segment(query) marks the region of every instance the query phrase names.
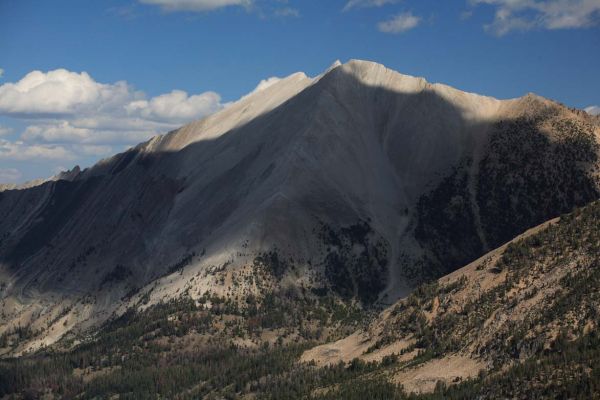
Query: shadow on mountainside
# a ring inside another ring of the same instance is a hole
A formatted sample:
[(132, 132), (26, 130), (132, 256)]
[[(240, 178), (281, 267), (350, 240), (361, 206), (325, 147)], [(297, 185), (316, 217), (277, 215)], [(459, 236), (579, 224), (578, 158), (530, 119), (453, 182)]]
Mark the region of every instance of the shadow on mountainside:
[[(597, 145), (593, 137), (576, 126), (563, 138), (550, 138), (540, 128), (540, 121), (529, 119), (481, 122), (481, 127), (465, 119), (463, 111), (433, 91), (401, 93), (366, 85), (354, 76), (338, 68), (316, 83), (267, 113), (216, 138), (196, 141), (176, 152), (146, 153), (139, 147), (113, 157), (110, 161), (90, 168), (73, 181), (48, 182), (33, 188), (0, 192), (0, 260), (17, 280), (15, 285), (25, 296), (28, 288), (64, 294), (93, 293), (118, 265), (126, 269), (123, 286), (113, 285), (123, 291), (142, 286), (163, 275), (183, 253), (197, 252), (218, 240), (218, 233), (252, 219), (240, 211), (264, 206), (268, 215), (281, 212), (274, 200), (281, 185), (294, 186), (294, 181), (313, 183), (306, 192), (294, 192), (286, 206), (308, 210), (297, 214), (292, 211), (273, 221), (285, 221), (286, 226), (277, 226), (278, 238), (264, 245), (265, 250), (290, 244), (285, 237), (307, 214), (338, 229), (365, 221), (391, 218), (354, 200), (355, 193), (341, 192), (353, 178), (323, 167), (341, 163), (341, 170), (360, 171), (368, 182), (377, 180), (388, 186), (401, 185), (406, 173), (414, 173), (413, 192), (424, 194), (407, 200), (384, 199), (396, 207), (395, 219), (410, 218), (406, 234), (413, 234), (422, 249), (421, 256), (401, 252), (387, 262), (390, 269), (399, 264), (405, 277), (414, 283), (440, 276), (483, 255), (486, 241), (493, 248), (528, 228), (597, 198), (597, 186), (583, 165), (597, 164)], [(470, 168), (476, 133), (491, 125), (486, 155), (475, 169)], [(377, 167), (382, 159), (392, 167), (396, 179), (388, 181)], [(372, 158), (363, 159), (360, 150), (371, 151), (374, 142), (380, 145)], [(289, 254), (308, 246), (306, 242), (296, 241)], [(398, 237), (384, 236), (387, 247), (393, 247)], [(478, 191), (473, 199), (466, 187), (474, 184)], [(543, 122), (553, 117), (548, 113), (539, 116)], [(393, 195), (404, 192), (402, 188), (389, 191)], [(476, 211), (482, 226), (477, 228)]]

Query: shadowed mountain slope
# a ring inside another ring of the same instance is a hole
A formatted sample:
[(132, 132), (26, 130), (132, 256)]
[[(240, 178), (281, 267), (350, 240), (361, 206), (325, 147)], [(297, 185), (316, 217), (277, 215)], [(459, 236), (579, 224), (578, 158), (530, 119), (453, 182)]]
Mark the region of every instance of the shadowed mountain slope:
[[(324, 295), (316, 299), (286, 290), (262, 299), (247, 299), (243, 305), (210, 294), (194, 300), (188, 296), (127, 312), (86, 335), (65, 338), (49, 348), (22, 357), (0, 359), (0, 396), (7, 398), (165, 398), (196, 399), (375, 399), (388, 400), (544, 398), (598, 398), (600, 387), (600, 337), (598, 333), (600, 292), (600, 233), (597, 222), (600, 215), (599, 201), (542, 224), (438, 281), (420, 287), (369, 322), (360, 311)], [(0, 335), (0, 347), (29, 337), (33, 332), (25, 327)]]
[(419, 287), (414, 293), (386, 310), (367, 328), (339, 341), (319, 346), (304, 353), (301, 359), (322, 365), (348, 362), (355, 358), (365, 361), (387, 360), (387, 365), (381, 365), (377, 374), (389, 381), (402, 384), (407, 392), (428, 393), (437, 391), (435, 398), (596, 398), (600, 387), (600, 351), (599, 318), (600, 287), (599, 230), (600, 202), (595, 202), (573, 212), (547, 222), (529, 231), (472, 263), (433, 283)]
[(371, 62), (353, 61), (335, 66), (315, 79), (297, 73), (262, 91), (248, 95), (217, 114), (158, 137), (85, 170), (37, 186), (0, 192), (0, 286), (3, 330), (28, 325), (38, 334), (32, 343), (22, 345), (18, 351), (54, 342), (69, 330), (90, 327), (144, 299), (151, 305), (186, 293), (196, 299), (208, 292), (240, 301), (250, 295), (259, 296), (275, 287), (296, 287), (367, 304), (395, 301), (417, 284), (457, 269), (526, 229), (598, 197), (598, 122), (587, 115), (534, 95), (504, 101), (465, 92), (398, 73)]

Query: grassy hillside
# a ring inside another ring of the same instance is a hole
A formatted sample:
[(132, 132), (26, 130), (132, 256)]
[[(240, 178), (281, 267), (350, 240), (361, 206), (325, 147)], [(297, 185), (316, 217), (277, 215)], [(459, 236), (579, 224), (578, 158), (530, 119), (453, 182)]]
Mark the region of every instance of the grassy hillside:
[[(331, 297), (319, 298), (310, 294), (274, 293), (264, 301), (248, 300), (245, 308), (208, 295), (199, 302), (184, 298), (138, 312), (131, 311), (86, 337), (72, 337), (51, 348), (33, 355), (0, 361), (0, 396), (7, 398), (99, 398), (143, 399), (157, 393), (159, 398), (359, 399), (450, 398), (597, 398), (600, 391), (600, 228), (600, 202), (596, 202), (534, 230), (445, 278), (420, 288), (362, 329), (364, 350), (348, 362), (299, 362), (306, 349), (319, 356), (318, 343), (336, 341), (370, 320), (359, 308), (348, 307)], [(25, 330), (2, 336), (0, 346), (19, 339)]]
[[(411, 295), (388, 310), (363, 333), (363, 353), (359, 358), (365, 360), (374, 359), (377, 354), (387, 354), (386, 349), (401, 349), (390, 363), (390, 356), (382, 357), (377, 372), (370, 377), (405, 385), (406, 391), (427, 392), (438, 391), (431, 397), (458, 398), (554, 397), (561, 398), (584, 398), (597, 397), (600, 390), (600, 336), (598, 331), (600, 298), (600, 203), (596, 202), (535, 229), (464, 268), (432, 284), (422, 286)], [(335, 348), (334, 344), (314, 349), (309, 352), (318, 364), (325, 351)], [(340, 346), (340, 357), (353, 350)], [(466, 368), (472, 365), (480, 368)]]

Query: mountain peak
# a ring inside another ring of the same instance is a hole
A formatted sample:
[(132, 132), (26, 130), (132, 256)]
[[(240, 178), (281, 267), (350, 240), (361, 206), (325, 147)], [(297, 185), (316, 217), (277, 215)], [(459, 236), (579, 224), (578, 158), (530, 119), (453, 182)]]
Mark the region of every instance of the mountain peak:
[(407, 75), (388, 68), (384, 65), (371, 61), (355, 59), (351, 59), (345, 63), (336, 62), (322, 74), (317, 77), (315, 81), (322, 81), (339, 88), (345, 88), (354, 87), (355, 84), (359, 84), (366, 88), (371, 87), (380, 87), (398, 93), (416, 93), (421, 91), (428, 87), (428, 83), (424, 78)]
[(372, 61), (366, 60), (356, 59), (352, 59), (343, 65), (346, 69), (360, 75), (381, 74), (392, 74), (398, 76), (426, 81), (425, 78), (412, 76), (412, 75), (402, 73), (395, 70), (389, 68), (383, 64)]
[(338, 67), (343, 65), (339, 59), (338, 59), (324, 72), (326, 73)]
[[(301, 73), (265, 81), (258, 89), (219, 112), (101, 162), (84, 172), (77, 168), (42, 186), (22, 191), (3, 191), (0, 201), (0, 278), (7, 283), (0, 296), (15, 298), (14, 317), (0, 317), (0, 325), (17, 327), (24, 312), (41, 316), (36, 321), (47, 329), (48, 316), (36, 298), (37, 293), (60, 293), (73, 298), (73, 313), (88, 313), (88, 301), (78, 297), (80, 292), (93, 293), (98, 305), (88, 321), (100, 322), (118, 308), (138, 300), (123, 297), (134, 289), (151, 291), (157, 281), (161, 287), (149, 295), (152, 303), (177, 296), (186, 285), (196, 294), (208, 291), (220, 297), (238, 290), (220, 276), (269, 270), (268, 280), (288, 279), (299, 267), (325, 279), (305, 282), (345, 298), (355, 298), (368, 303), (380, 298), (392, 301), (420, 279), (456, 267), (481, 255), (484, 249), (510, 239), (509, 235), (572, 207), (577, 199), (588, 200), (596, 191), (595, 181), (586, 175), (596, 167), (595, 161), (586, 169), (567, 157), (572, 154), (592, 154), (593, 148), (572, 152), (569, 143), (557, 143), (566, 150), (555, 151), (550, 140), (537, 140), (548, 146), (531, 154), (518, 143), (549, 136), (560, 127), (542, 107), (529, 107), (529, 114), (549, 123), (523, 132), (515, 120), (525, 112), (522, 104), (485, 98), (397, 72), (371, 61), (351, 60), (343, 64), (336, 62), (322, 77), (310, 78)], [(556, 198), (546, 202), (547, 193), (517, 185), (522, 170), (528, 179), (537, 170), (546, 187), (558, 187)], [(507, 192), (528, 206), (497, 215)], [(511, 188), (500, 192), (486, 191), (470, 193), (489, 181), (493, 188)], [(488, 159), (512, 163), (519, 151), (519, 169), (512, 164), (488, 165)], [(236, 295), (256, 294), (257, 286), (249, 285)], [(554, 156), (535, 159), (536, 153), (562, 155), (557, 163)], [(464, 231), (446, 233), (449, 227), (465, 227)], [(367, 260), (353, 255), (359, 247)], [(504, 147), (489, 147), (487, 143), (501, 143)], [(591, 129), (581, 123), (577, 132)], [(73, 324), (84, 323), (72, 316)], [(449, 244), (441, 247), (434, 240)]]

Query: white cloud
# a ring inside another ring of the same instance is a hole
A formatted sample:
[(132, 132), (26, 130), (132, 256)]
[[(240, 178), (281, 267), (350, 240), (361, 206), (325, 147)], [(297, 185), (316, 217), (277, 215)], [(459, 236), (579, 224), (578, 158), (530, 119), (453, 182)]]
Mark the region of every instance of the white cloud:
[(586, 108), (585, 109), (585, 110), (588, 114), (593, 115), (600, 115), (600, 106), (590, 106)]
[(137, 115), (150, 120), (177, 123), (181, 123), (195, 119), (197, 119), (214, 112), (221, 108), (221, 98), (217, 93), (211, 92), (206, 92), (199, 95), (188, 96), (186, 92), (179, 90), (175, 90), (170, 93), (161, 95), (148, 100), (140, 100), (129, 103), (126, 107), (127, 112), (131, 115)]
[[(84, 162), (106, 156), (146, 140), (157, 134), (165, 133), (193, 120), (200, 119), (225, 107), (219, 94), (211, 91), (193, 95), (177, 89), (151, 98), (125, 82), (105, 83), (96, 82), (89, 74), (60, 69), (47, 72), (33, 71), (18, 81), (0, 85), (0, 114), (20, 121), (26, 125), (17, 139), (0, 138), (0, 161), (4, 161), (4, 166), (11, 167), (10, 162), (21, 162), (26, 161), (50, 164), (49, 168), (58, 165), (69, 165), (73, 161)], [(280, 81), (276, 76), (260, 81), (253, 93), (267, 88)], [(11, 129), (0, 126), (0, 136), (12, 133)]]
[(17, 82), (0, 85), (0, 114), (33, 118), (55, 118), (70, 119), (76, 116), (101, 115), (138, 117), (154, 121), (172, 123), (185, 123), (212, 113), (221, 107), (220, 97), (217, 93), (209, 92), (190, 96), (185, 91), (177, 90), (149, 99), (141, 92), (136, 92), (125, 82), (118, 82), (114, 84), (106, 84), (95, 82), (86, 72), (78, 73), (60, 69), (45, 73), (40, 71), (33, 71)]
[(261, 80), (255, 88), (250, 92), (242, 97), (242, 99), (246, 98), (254, 94), (262, 91), (268, 88), (281, 81), (283, 79), (278, 77), (273, 76), (266, 79)]
[(415, 16), (409, 12), (405, 12), (395, 16), (389, 20), (378, 23), (378, 27), (379, 31), (386, 33), (397, 34), (405, 32), (414, 28), (418, 26), (421, 21), (421, 17)]
[(0, 68), (0, 78), (2, 78), (4, 74), (4, 69)]
[(22, 176), (21, 172), (19, 170), (12, 168), (9, 168), (5, 169), (0, 169), (0, 183), (13, 182), (15, 182), (19, 180)]
[(589, 27), (600, 24), (600, 0), (594, 0), (470, 0), (473, 5), (486, 4), (495, 7), (495, 17), (492, 23), (485, 25), (485, 29), (499, 36), (504, 35), (512, 31), (524, 31), (534, 29), (569, 29)]
[(117, 118), (113, 119), (105, 116), (70, 121), (64, 120), (48, 121), (28, 126), (20, 137), (27, 142), (41, 142), (68, 144), (132, 144), (142, 142), (159, 133), (164, 133), (177, 127), (179, 124), (164, 124), (138, 119)]
[(92, 132), (90, 130), (86, 129), (77, 128), (71, 125), (69, 121), (59, 121), (52, 123), (31, 125), (27, 127), (21, 136), (22, 139), (29, 142), (34, 142), (39, 140), (43, 140), (49, 142), (77, 142), (84, 141), (89, 137)]
[(184, 11), (201, 12), (212, 11), (221, 8), (231, 6), (239, 6), (248, 7), (252, 4), (252, 0), (138, 0), (141, 3), (160, 6), (165, 11)]
[(266, 89), (282, 80), (278, 77), (271, 77), (260, 81), (258, 85), (256, 87), (250, 94), (254, 93), (259, 92)]
[(344, 7), (342, 11), (347, 11), (354, 8), (379, 7), (389, 4), (399, 3), (402, 0), (349, 0)]
[[(78, 73), (60, 69), (47, 72), (33, 71), (17, 82), (0, 85), (0, 114), (22, 120), (28, 124), (20, 136), (20, 141), (3, 140), (0, 144), (0, 158), (22, 160), (35, 158), (54, 159), (67, 159), (108, 154), (113, 147), (136, 144), (158, 134), (167, 132), (193, 120), (200, 119), (223, 108), (220, 95), (213, 92), (190, 94), (179, 90), (149, 98), (143, 92), (134, 90), (126, 81), (109, 84), (96, 82), (90, 75), (84, 72)], [(7, 129), (0, 127), (0, 135), (10, 133)]]
[(19, 114), (29, 117), (45, 117), (49, 115), (65, 115), (92, 111), (97, 112), (102, 110), (107, 111), (137, 96), (125, 82), (118, 82), (114, 84), (105, 84), (97, 83), (85, 72), (79, 73), (71, 72), (64, 69), (58, 69), (46, 73), (39, 71), (30, 72), (26, 76), (16, 83), (7, 83), (0, 86), (0, 114)]
[(126, 141), (143, 140), (155, 134), (169, 130), (192, 120), (201, 118), (222, 108), (220, 96), (212, 91), (192, 96), (177, 90), (148, 99), (142, 92), (135, 91), (125, 82), (106, 84), (95, 82), (86, 72), (76, 73), (61, 69), (45, 73), (38, 71), (31, 72), (18, 82), (0, 85), (0, 114), (29, 120), (36, 119), (41, 121), (28, 126), (21, 137), (29, 141), (40, 139), (51, 142), (94, 142), (119, 141), (121, 135)]
[(20, 161), (45, 159), (46, 160), (70, 160), (75, 158), (75, 154), (69, 150), (62, 146), (54, 145), (40, 145), (36, 144), (30, 145), (20, 141), (12, 142), (0, 139), (0, 160), (16, 160)]

